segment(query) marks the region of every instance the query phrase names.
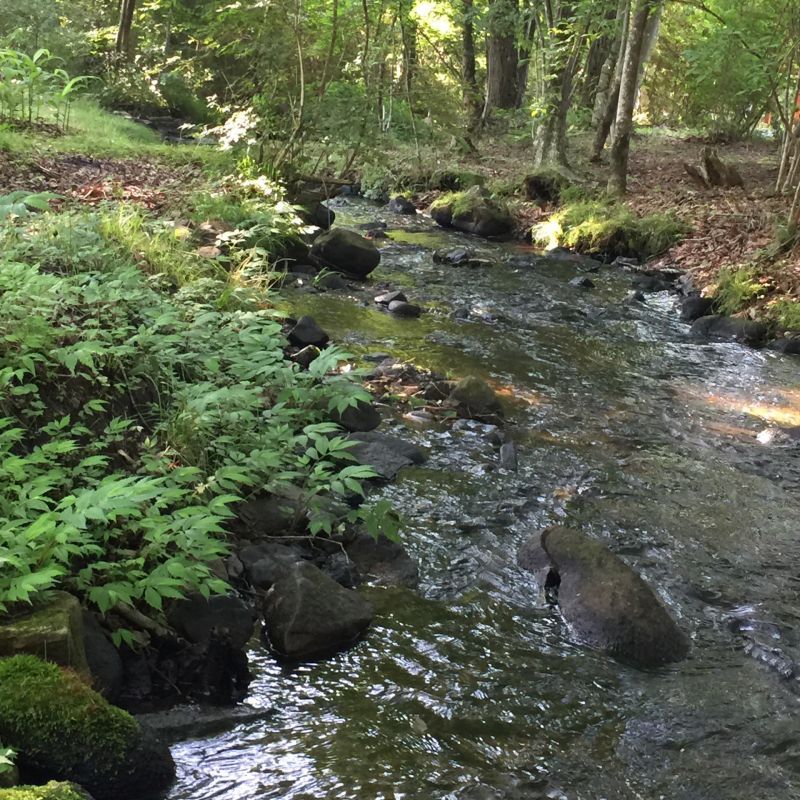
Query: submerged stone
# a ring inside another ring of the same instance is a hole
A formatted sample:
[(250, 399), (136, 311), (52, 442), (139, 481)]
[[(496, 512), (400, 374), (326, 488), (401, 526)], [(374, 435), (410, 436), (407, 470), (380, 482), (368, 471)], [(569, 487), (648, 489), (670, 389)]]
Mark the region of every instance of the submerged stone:
[(346, 555), (353, 561), (364, 578), (378, 585), (416, 587), (419, 581), (419, 573), (417, 564), (410, 556), (401, 544), (381, 535), (377, 539), (368, 534), (360, 534), (346, 546)]
[(493, 389), (484, 381), (474, 376), (467, 376), (460, 381), (452, 391), (449, 397), (450, 403), (455, 406), (461, 416), (478, 420), (492, 422), (503, 416), (503, 409), (499, 399)]
[(392, 480), (402, 468), (416, 464), (423, 464), (426, 457), (423, 451), (415, 445), (393, 436), (375, 432), (356, 433), (352, 438), (356, 443), (349, 450), (359, 464), (371, 466), (381, 479)]

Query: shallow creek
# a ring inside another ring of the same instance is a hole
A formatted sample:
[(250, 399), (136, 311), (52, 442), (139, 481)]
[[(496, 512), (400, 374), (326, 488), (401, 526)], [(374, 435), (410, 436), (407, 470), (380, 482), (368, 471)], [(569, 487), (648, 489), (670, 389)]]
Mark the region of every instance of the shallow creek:
[[(295, 314), (311, 313), (336, 341), (355, 354), (390, 353), (459, 377), (473, 373), (489, 379), (508, 399), (508, 433), (519, 449), (519, 471), (500, 470), (496, 448), (480, 425), (420, 428), (390, 421), (385, 427), (424, 446), (430, 459), (381, 491), (405, 514), (404, 542), (421, 563), (421, 591), (369, 590), (379, 613), (367, 639), (350, 651), (321, 663), (285, 669), (260, 647), (250, 653), (255, 679), (247, 702), (272, 712), (218, 736), (174, 744), (180, 775), (170, 800), (323, 800), (474, 800), (516, 798), (719, 800), (800, 799), (800, 685), (743, 652), (744, 638), (731, 630), (731, 616), (745, 616), (762, 644), (800, 661), (797, 624), (800, 583), (800, 457), (792, 445), (761, 444), (755, 435), (770, 424), (800, 425), (800, 360), (726, 343), (692, 342), (667, 293), (649, 295), (645, 304), (624, 302), (631, 276), (609, 267), (592, 276), (596, 289), (570, 287), (576, 265), (537, 259), (522, 246), (487, 243), (434, 228), (429, 220), (401, 218), (356, 203), (337, 211), (344, 226), (386, 218), (390, 229), (405, 228), (382, 242), (383, 259), (366, 294), (296, 292), (289, 300)], [(516, 562), (516, 550), (526, 535), (562, 518), (611, 546), (653, 586), (694, 640), (690, 659), (654, 672), (637, 671), (578, 645)], [(429, 309), (420, 320), (395, 319), (365, 301), (384, 283)], [(462, 268), (432, 263), (432, 248), (467, 244), (496, 263), (494, 267)], [(470, 309), (470, 321), (453, 319), (454, 309)]]

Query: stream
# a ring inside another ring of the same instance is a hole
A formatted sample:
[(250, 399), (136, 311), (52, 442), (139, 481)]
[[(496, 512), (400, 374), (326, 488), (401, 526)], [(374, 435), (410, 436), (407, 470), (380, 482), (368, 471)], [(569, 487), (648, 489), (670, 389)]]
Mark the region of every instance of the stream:
[[(381, 492), (404, 515), (403, 542), (420, 563), (421, 590), (367, 589), (379, 613), (367, 638), (353, 649), (320, 663), (283, 667), (258, 645), (250, 653), (254, 677), (247, 702), (266, 713), (225, 733), (173, 744), (180, 775), (169, 800), (493, 800), (519, 798), (714, 800), (800, 799), (800, 684), (744, 651), (747, 642), (799, 662), (800, 520), (798, 444), (761, 443), (756, 435), (770, 425), (800, 425), (800, 361), (734, 344), (693, 342), (676, 312), (674, 294), (650, 294), (645, 304), (627, 302), (631, 274), (607, 266), (591, 277), (597, 287), (586, 290), (568, 284), (579, 273), (576, 264), (542, 259), (524, 245), (491, 243), (436, 228), (427, 217), (398, 217), (355, 200), (336, 212), (345, 227), (384, 218), (391, 238), (380, 241), (382, 261), (363, 293), (294, 291), (288, 298), (294, 314), (311, 313), (336, 342), (358, 356), (384, 352), (460, 378), (471, 373), (490, 380), (507, 400), (507, 433), (518, 449), (518, 471), (502, 470), (487, 428), (475, 422), (420, 427), (389, 419), (383, 428), (418, 443), (430, 456), (426, 465), (407, 469)], [(563, 520), (605, 543), (645, 578), (693, 640), (687, 661), (654, 671), (635, 670), (578, 644), (516, 560), (518, 546), (531, 532)], [(398, 319), (380, 311), (370, 300), (384, 284), (426, 307), (421, 320)], [(472, 269), (433, 263), (432, 249), (467, 245), (496, 264)]]

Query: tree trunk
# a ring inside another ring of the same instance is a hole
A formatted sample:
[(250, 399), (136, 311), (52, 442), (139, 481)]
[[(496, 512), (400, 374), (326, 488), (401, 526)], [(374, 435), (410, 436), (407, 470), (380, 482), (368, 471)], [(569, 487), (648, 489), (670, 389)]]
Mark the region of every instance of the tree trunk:
[(647, 23), (655, 0), (637, 0), (628, 33), (621, 78), (615, 123), (614, 137), (611, 146), (610, 161), (611, 167), (608, 184), (609, 193), (620, 195), (626, 194), (629, 150), (633, 125), (632, 121), (640, 66)]
[(571, 5), (561, 5), (556, 23), (550, 30), (552, 39), (548, 47), (550, 58), (545, 60), (545, 68), (552, 76), (547, 83), (546, 96), (546, 115), (536, 132), (534, 146), (534, 163), (538, 166), (551, 161), (563, 166), (568, 166), (567, 157), (567, 117), (572, 102), (574, 77), (576, 73), (586, 29), (579, 33), (573, 33), (572, 52), (568, 54), (565, 51), (568, 45), (565, 33), (552, 32), (562, 30), (562, 23), (568, 20), (574, 20), (575, 10)]
[(403, 58), (401, 79), (401, 84), (410, 96), (417, 65), (417, 22), (412, 13), (414, 5), (408, 0), (400, 0), (399, 7), (399, 15), (403, 52)]
[(519, 57), (517, 45), (517, 32), (518, 6), (516, 0), (493, 0), (489, 9), (489, 29), (487, 49), (487, 64), (486, 97), (483, 116), (486, 121), (494, 108), (509, 109), (518, 107), (519, 98), (518, 83), (518, 73)]
[(599, 82), (592, 119), (592, 123), (595, 128), (595, 137), (593, 143), (591, 159), (594, 162), (600, 161), (616, 112), (629, 23), (629, 0), (620, 0), (617, 13), (616, 33), (609, 57), (604, 65)]
[(123, 55), (130, 60), (133, 56), (132, 23), (136, 4), (136, 0), (122, 0), (120, 15), (120, 19), (118, 28), (115, 49), (117, 53)]
[(482, 103), (476, 75), (476, 64), (473, 15), (474, 13), (473, 0), (462, 0), (462, 94), (467, 120), (468, 133), (474, 131), (479, 123)]
[[(613, 70), (615, 64), (618, 47), (617, 36), (618, 36), (616, 28), (613, 32), (605, 33), (594, 40), (591, 44), (587, 54), (581, 88), (580, 97), (581, 106), (593, 109), (604, 73), (606, 74), (606, 89), (610, 79), (608, 72)], [(612, 23), (620, 17), (620, 11), (612, 9), (606, 12), (605, 23)], [(606, 67), (610, 60), (610, 66)]]

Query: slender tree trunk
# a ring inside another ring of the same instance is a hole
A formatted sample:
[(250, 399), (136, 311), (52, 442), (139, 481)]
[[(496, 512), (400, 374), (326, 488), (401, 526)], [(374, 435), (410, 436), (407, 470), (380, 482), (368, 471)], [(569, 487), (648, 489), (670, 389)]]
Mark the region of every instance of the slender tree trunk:
[(648, 19), (654, 4), (652, 0), (637, 0), (629, 28), (621, 78), (615, 123), (615, 130), (610, 152), (611, 169), (608, 184), (608, 190), (610, 194), (624, 195), (627, 188), (627, 176), (630, 141), (633, 126), (632, 122), (640, 64), (642, 56), (644, 40)]
[(615, 44), (616, 49), (614, 53), (613, 64), (609, 64), (608, 77), (608, 85), (598, 90), (593, 117), (593, 123), (595, 127), (595, 136), (592, 149), (591, 161), (600, 162), (603, 150), (615, 118), (619, 95), (619, 91), (630, 19), (630, 0), (620, 0), (618, 8)]
[(568, 43), (566, 30), (561, 27), (566, 20), (574, 20), (575, 10), (571, 5), (561, 5), (556, 23), (550, 30), (563, 32), (551, 33), (552, 39), (546, 51), (551, 55), (545, 62), (545, 70), (553, 75), (547, 83), (546, 96), (546, 114), (536, 133), (534, 144), (534, 162), (538, 167), (547, 162), (553, 161), (562, 166), (567, 167), (567, 123), (568, 113), (572, 103), (574, 79), (580, 59), (581, 52), (586, 30), (572, 33), (572, 52), (565, 55), (564, 50)]
[(467, 125), (468, 133), (473, 133), (479, 123), (482, 103), (476, 75), (476, 64), (473, 15), (474, 11), (473, 0), (462, 0), (462, 93), (465, 111), (467, 116)]
[(518, 50), (518, 60), (516, 84), (517, 84), (516, 108), (522, 108), (527, 90), (530, 62), (536, 31), (536, 16), (532, 7), (528, 3), (523, 11), (524, 30)]
[(331, 32), (328, 49), (322, 71), (318, 93), (319, 98), (324, 97), (328, 84), (328, 72), (332, 62), (338, 33), (338, 0), (333, 0), (332, 4), (331, 19)]
[[(585, 108), (594, 108), (597, 96), (601, 88), (601, 82), (605, 74), (605, 88), (610, 82), (610, 75), (615, 65), (618, 48), (618, 25), (610, 32), (604, 34), (593, 41), (587, 53), (581, 88), (581, 105)], [(612, 7), (607, 13), (605, 19), (606, 23), (618, 22), (621, 15), (619, 9), (615, 11)]]
[(414, 5), (408, 0), (400, 0), (398, 12), (401, 32), (403, 56), (401, 83), (410, 97), (417, 64), (417, 23), (412, 13)]
[(123, 0), (120, 12), (120, 19), (117, 34), (115, 50), (118, 54), (123, 55), (130, 60), (133, 56), (132, 23), (136, 5), (136, 0)]
[(519, 98), (518, 83), (518, 72), (519, 56), (517, 44), (518, 0), (493, 0), (489, 8), (490, 19), (487, 49), (487, 65), (486, 96), (483, 117), (486, 122), (494, 108), (509, 109), (518, 107)]

